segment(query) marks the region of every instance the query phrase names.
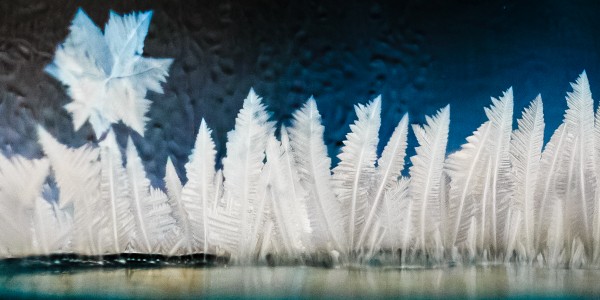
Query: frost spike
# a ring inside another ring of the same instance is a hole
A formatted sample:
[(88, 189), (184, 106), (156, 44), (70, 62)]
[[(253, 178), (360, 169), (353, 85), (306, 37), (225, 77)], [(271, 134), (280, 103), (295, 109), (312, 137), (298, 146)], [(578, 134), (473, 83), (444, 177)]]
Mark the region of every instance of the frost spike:
[(60, 190), (59, 205), (62, 208), (73, 206), (73, 238), (72, 245), (73, 251), (83, 254), (96, 255), (103, 253), (102, 247), (107, 238), (107, 232), (102, 228), (106, 221), (104, 211), (99, 205), (101, 197), (100, 192), (101, 165), (99, 161), (100, 153), (98, 148), (94, 148), (88, 145), (73, 149), (62, 145), (40, 126), (38, 126), (38, 138), (54, 172), (54, 177)]
[(382, 225), (385, 229), (385, 233), (381, 242), (381, 247), (394, 251), (401, 248), (402, 236), (401, 228), (398, 228), (400, 223), (402, 225), (403, 217), (407, 215), (404, 212), (406, 206), (406, 202), (410, 201), (408, 197), (408, 187), (410, 182), (408, 178), (402, 178), (393, 183), (392, 188), (386, 191), (382, 203), (382, 217), (380, 218)]
[(215, 175), (215, 162), (216, 154), (215, 145), (211, 135), (212, 130), (209, 129), (204, 119), (202, 119), (197, 135), (193, 152), (189, 157), (189, 162), (185, 165), (188, 181), (183, 188), (181, 196), (181, 203), (187, 212), (189, 218), (192, 222), (190, 223), (195, 242), (202, 246), (202, 250), (206, 253), (210, 250), (207, 237), (209, 228), (208, 219), (208, 215), (209, 211), (213, 205), (215, 189), (214, 185)]
[(573, 91), (567, 93), (567, 102), (568, 108), (565, 114), (566, 130), (575, 137), (575, 142), (572, 146), (571, 153), (574, 162), (572, 170), (576, 186), (574, 189), (568, 187), (568, 196), (566, 205), (570, 208), (568, 213), (572, 223), (572, 232), (579, 236), (585, 247), (586, 251), (590, 251), (591, 237), (593, 232), (592, 225), (594, 206), (594, 192), (596, 188), (595, 168), (594, 145), (594, 112), (593, 108), (594, 102), (591, 93), (588, 78), (584, 70), (575, 83), (571, 84)]
[(565, 129), (565, 124), (563, 123), (554, 132), (550, 140), (546, 145), (542, 153), (540, 164), (540, 168), (536, 190), (535, 202), (536, 204), (535, 210), (536, 228), (536, 244), (538, 253), (543, 246), (549, 222), (552, 220), (552, 211), (557, 198), (556, 181), (559, 176), (559, 169), (564, 163), (564, 155), (568, 146), (572, 142)]
[(9, 159), (0, 153), (0, 225), (2, 229), (0, 231), (0, 255), (3, 252), (9, 253), (13, 256), (27, 255), (32, 253), (33, 247), (31, 240), (31, 236), (23, 233), (27, 231), (34, 232), (36, 228), (32, 226), (32, 217), (29, 212), (35, 209), (37, 199), (41, 194), (42, 190), (42, 186), (49, 172), (49, 163), (47, 159), (43, 159), (29, 160), (20, 156), (14, 156)]
[[(516, 224), (511, 222), (512, 229), (510, 234), (522, 242), (527, 253), (522, 253), (531, 260), (535, 255), (534, 237), (535, 221), (534, 209), (535, 199), (534, 199), (540, 165), (544, 128), (543, 109), (541, 97), (539, 94), (524, 111), (521, 119), (518, 120), (518, 129), (513, 132), (511, 143), (511, 159), (513, 171), (515, 175), (515, 193), (513, 199), (513, 209), (521, 215), (522, 224)], [(509, 248), (507, 251), (507, 256), (511, 254), (513, 249)]]
[(512, 130), (513, 104), (513, 91), (511, 86), (499, 99), (492, 98), (492, 108), (485, 108), (485, 112), (489, 120), (492, 127), (492, 135), (494, 138), (491, 145), (490, 156), (491, 177), (489, 183), (491, 189), (490, 200), (485, 200), (485, 205), (489, 206), (490, 228), (491, 231), (490, 242), (491, 249), (495, 251), (491, 254), (500, 254), (505, 240), (505, 228), (510, 201), (513, 179), (510, 170), (510, 137)]
[(151, 253), (154, 247), (151, 242), (152, 237), (150, 235), (149, 229), (151, 224), (149, 224), (147, 219), (148, 215), (147, 202), (150, 195), (150, 182), (146, 176), (146, 171), (144, 170), (144, 166), (131, 137), (127, 141), (126, 155), (127, 159), (127, 175), (129, 178), (129, 186), (131, 190), (132, 209), (134, 213), (134, 217), (137, 225), (136, 236), (134, 240), (136, 240), (134, 247), (141, 247), (137, 250), (146, 253)]
[[(107, 226), (111, 237), (110, 242), (112, 247), (111, 251), (117, 254), (125, 252), (128, 246), (133, 239), (135, 231), (135, 220), (131, 212), (130, 204), (135, 204), (136, 197), (132, 198), (130, 194), (130, 184), (127, 172), (123, 166), (120, 150), (113, 132), (110, 129), (109, 132), (104, 140), (100, 143), (101, 173), (101, 179), (100, 188), (103, 208), (110, 212), (107, 215)], [(150, 249), (143, 249), (148, 252)], [(130, 159), (128, 156), (128, 165)], [(134, 203), (130, 203), (133, 199)]]
[[(486, 152), (491, 130), (489, 121), (485, 121), (473, 134), (467, 138), (467, 143), (461, 146), (461, 150), (450, 155), (446, 162), (446, 171), (451, 179), (450, 187), (449, 216), (448, 224), (450, 228), (448, 234), (447, 244), (450, 249), (455, 246), (468, 240), (468, 235), (475, 232), (468, 229), (474, 227), (472, 219), (475, 212), (474, 208), (476, 204), (474, 194), (476, 194), (477, 184), (481, 181), (482, 173), (486, 172), (485, 168)], [(468, 247), (469, 243), (462, 245)]]
[(374, 232), (370, 229), (372, 221), (380, 210), (380, 201), (385, 197), (385, 193), (395, 187), (397, 181), (404, 166), (404, 162), (407, 144), (408, 126), (408, 114), (404, 114), (401, 120), (396, 127), (382, 154), (377, 164), (377, 176), (375, 194), (371, 201), (371, 207), (367, 216), (364, 227), (359, 237), (358, 246), (361, 247), (367, 235)]
[(351, 132), (347, 134), (342, 149), (342, 153), (337, 156), (340, 160), (338, 165), (333, 171), (334, 190), (345, 214), (349, 240), (348, 245), (350, 251), (357, 249), (358, 234), (364, 227), (364, 219), (368, 209), (368, 191), (366, 187), (370, 184), (375, 173), (375, 163), (377, 156), (378, 133), (381, 122), (380, 116), (381, 108), (381, 97), (379, 96), (365, 106), (361, 104), (355, 106), (357, 120), (350, 126)]
[(412, 208), (413, 230), (416, 234), (416, 248), (425, 251), (433, 250), (443, 245), (438, 245), (434, 243), (433, 238), (434, 233), (439, 225), (440, 217), (440, 205), (438, 198), (448, 136), (450, 119), (450, 107), (446, 106), (438, 111), (434, 117), (426, 116), (426, 124), (422, 127), (418, 125), (412, 126), (420, 146), (416, 148), (416, 155), (410, 158), (413, 164), (410, 169), (411, 179), (409, 189), (413, 203)]
[(168, 252), (168, 255), (175, 255), (179, 251), (188, 254), (194, 253), (195, 249), (193, 234), (192, 227), (193, 229), (192, 221), (190, 214), (192, 213), (191, 208), (189, 212), (182, 200), (182, 186), (181, 181), (169, 156), (166, 163), (165, 172), (165, 184), (167, 191), (169, 205), (171, 206), (173, 212), (173, 216), (181, 230), (178, 242), (174, 244)]
[(237, 250), (232, 249), (234, 256), (242, 262), (248, 262), (253, 254), (253, 245), (255, 237), (250, 235), (253, 231), (252, 224), (255, 224), (256, 205), (259, 201), (258, 188), (260, 184), (261, 171), (264, 165), (263, 161), (265, 157), (266, 142), (269, 136), (273, 134), (273, 123), (268, 121), (269, 116), (259, 96), (251, 89), (236, 119), (235, 128), (228, 133), (227, 150), (227, 156), (223, 159), (224, 173), (224, 187), (226, 192), (231, 198), (231, 213), (242, 222), (239, 231), (239, 241)]
[(334, 249), (340, 252), (346, 249), (344, 245), (347, 234), (343, 225), (343, 216), (341, 206), (332, 189), (330, 165), (331, 161), (327, 154), (327, 150), (323, 140), (324, 128), (321, 122), (321, 117), (317, 108), (315, 99), (311, 97), (293, 116), (292, 126), (289, 130), (291, 145), (298, 168), (299, 176), (302, 184), (309, 194), (309, 199), (307, 206), (311, 227), (313, 231), (312, 239), (316, 249), (320, 248), (330, 250)]

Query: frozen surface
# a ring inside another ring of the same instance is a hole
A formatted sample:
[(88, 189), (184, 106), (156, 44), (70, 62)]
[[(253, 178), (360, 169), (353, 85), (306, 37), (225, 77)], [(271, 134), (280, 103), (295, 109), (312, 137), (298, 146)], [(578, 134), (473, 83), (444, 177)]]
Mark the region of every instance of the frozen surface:
[(328, 269), (305, 267), (274, 267), (188, 268), (96, 270), (76, 273), (44, 273), (0, 275), (0, 296), (10, 298), (56, 297), (93, 298), (161, 299), (168, 298), (238, 298), (243, 297), (256, 299), (273, 298), (396, 298), (400, 297), (437, 298), (451, 297), (456, 298), (541, 297), (564, 298), (592, 297), (600, 293), (597, 283), (600, 278), (599, 271), (581, 270), (557, 270), (528, 267), (493, 266), (489, 267), (460, 267), (445, 269)]
[[(61, 107), (69, 101), (60, 84), (42, 71), (53, 55), (55, 46), (65, 38), (70, 21), (79, 5), (99, 24), (106, 22), (109, 8), (121, 13), (151, 9), (155, 11), (145, 49), (147, 56), (175, 58), (163, 95), (149, 94), (153, 104), (145, 138), (133, 136), (154, 185), (160, 185), (167, 156), (171, 156), (180, 172), (189, 154), (200, 120), (204, 117), (213, 129), (221, 156), (227, 132), (233, 128), (235, 116), (250, 87), (254, 86), (273, 112), (275, 119), (284, 121), (311, 95), (315, 96), (326, 126), (326, 141), (332, 158), (336, 155), (350, 123), (355, 118), (352, 105), (358, 102), (366, 102), (379, 94), (383, 94), (382, 140), (386, 140), (403, 113), (409, 111), (412, 122), (424, 122), (424, 114), (431, 114), (447, 103), (451, 104), (451, 125), (449, 151), (455, 150), (484, 119), (483, 107), (489, 104), (489, 96), (498, 96), (511, 85), (515, 89), (515, 115), (540, 92), (545, 104), (547, 138), (560, 122), (566, 105), (564, 99), (569, 84), (585, 68), (595, 93), (600, 84), (600, 20), (596, 16), (600, 3), (591, 1), (476, 1), (391, 1), (375, 3), (358, 3), (339, 1), (241, 1), (33, 1), (0, 1), (0, 148), (33, 157), (41, 155), (33, 130), (36, 123), (42, 124), (62, 142), (77, 146), (94, 137), (89, 124), (77, 132), (73, 131), (69, 115)], [(125, 144), (128, 129), (118, 125), (119, 142)]]

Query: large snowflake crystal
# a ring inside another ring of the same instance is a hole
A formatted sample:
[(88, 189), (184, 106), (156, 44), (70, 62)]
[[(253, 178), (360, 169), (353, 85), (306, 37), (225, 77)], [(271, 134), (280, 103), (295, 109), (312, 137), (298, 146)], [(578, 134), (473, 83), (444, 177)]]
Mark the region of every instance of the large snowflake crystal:
[(74, 128), (78, 130), (88, 119), (98, 137), (108, 130), (111, 124), (121, 121), (143, 136), (147, 119), (145, 115), (149, 109), (151, 102), (145, 98), (148, 89), (162, 94), (161, 82), (165, 82), (172, 59), (161, 59), (142, 57), (144, 42), (152, 15), (151, 11), (120, 16), (112, 11), (103, 33), (83, 11), (79, 9), (72, 23), (69, 34), (64, 43), (57, 48), (53, 62), (45, 70), (68, 87), (68, 92), (72, 99), (64, 108), (72, 114)]

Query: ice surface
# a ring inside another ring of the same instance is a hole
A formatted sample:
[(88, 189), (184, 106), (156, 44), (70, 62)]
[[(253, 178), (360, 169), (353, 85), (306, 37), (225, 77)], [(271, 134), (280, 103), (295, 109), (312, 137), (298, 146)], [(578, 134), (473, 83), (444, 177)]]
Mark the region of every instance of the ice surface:
[(82, 272), (50, 272), (12, 273), (0, 276), (0, 298), (48, 298), (52, 297), (138, 299), (190, 298), (224, 299), (249, 298), (253, 299), (276, 298), (344, 298), (366, 298), (517, 298), (596, 298), (600, 290), (598, 285), (599, 273), (594, 270), (574, 270), (503, 266), (427, 269), (344, 269), (281, 267), (181, 268), (127, 269), (99, 268)]
[[(181, 176), (202, 116), (214, 130), (218, 149), (222, 156), (227, 131), (233, 129), (234, 119), (250, 86), (263, 96), (276, 120), (285, 120), (311, 95), (315, 95), (326, 126), (326, 139), (330, 155), (334, 159), (354, 117), (352, 105), (358, 102), (366, 103), (378, 94), (383, 95), (382, 140), (386, 141), (404, 111), (410, 113), (411, 123), (424, 121), (424, 114), (431, 114), (449, 102), (452, 108), (449, 150), (455, 150), (484, 119), (483, 109), (489, 102), (489, 98), (513, 85), (515, 93), (515, 111), (519, 111), (540, 92), (545, 102), (546, 140), (560, 122), (565, 108), (564, 91), (569, 90), (568, 83), (586, 68), (594, 93), (600, 83), (600, 20), (596, 16), (600, 3), (569, 3), (557, 0), (541, 3), (534, 1), (386, 1), (378, 3), (303, 1), (278, 2), (262, 1), (225, 2), (221, 1), (48, 1), (0, 1), (0, 147), (6, 151), (37, 157), (41, 152), (35, 141), (34, 123), (40, 123), (62, 142), (77, 146), (94, 137), (89, 124), (77, 132), (73, 131), (69, 114), (61, 107), (69, 101), (61, 85), (41, 70), (51, 59), (55, 48), (67, 35), (69, 22), (80, 5), (98, 25), (106, 23), (109, 8), (121, 13), (152, 9), (155, 13), (145, 45), (145, 54), (152, 57), (175, 57), (163, 95), (149, 94), (153, 102), (145, 138), (134, 138), (153, 184), (160, 185), (167, 156), (171, 156)], [(124, 146), (128, 129), (117, 125), (119, 142)], [(416, 144), (411, 133), (410, 152)]]

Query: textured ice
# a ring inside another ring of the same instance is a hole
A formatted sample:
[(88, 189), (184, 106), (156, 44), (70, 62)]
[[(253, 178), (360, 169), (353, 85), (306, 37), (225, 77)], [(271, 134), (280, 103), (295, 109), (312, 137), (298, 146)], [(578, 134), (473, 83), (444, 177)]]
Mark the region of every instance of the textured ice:
[(573, 270), (502, 266), (440, 269), (385, 270), (375, 269), (340, 269), (276, 267), (185, 268), (137, 269), (109, 268), (82, 272), (63, 272), (54, 274), (47, 272), (10, 273), (0, 275), (0, 295), (4, 298), (48, 298), (59, 295), (71, 298), (123, 298), (150, 299), (183, 298), (219, 299), (228, 298), (393, 298), (568, 298), (594, 298), (600, 293), (599, 274), (596, 270)]
[[(287, 2), (245, 1), (237, 3), (217, 1), (155, 1), (151, 2), (45, 1), (0, 1), (0, 147), (6, 151), (38, 158), (42, 153), (35, 141), (34, 122), (40, 123), (62, 142), (77, 146), (95, 137), (88, 124), (77, 132), (73, 131), (68, 113), (61, 107), (69, 101), (61, 85), (43, 72), (56, 46), (68, 34), (68, 25), (79, 5), (99, 24), (105, 24), (109, 8), (121, 13), (152, 9), (155, 13), (144, 50), (149, 57), (175, 57), (163, 95), (149, 94), (153, 103), (145, 138), (133, 136), (154, 185), (161, 185), (167, 155), (172, 158), (181, 175), (202, 116), (214, 130), (219, 154), (223, 155), (226, 133), (233, 128), (234, 117), (251, 85), (263, 96), (277, 120), (284, 120), (312, 94), (316, 98), (326, 126), (326, 139), (331, 157), (335, 157), (350, 123), (354, 118), (351, 107), (354, 103), (367, 101), (381, 93), (383, 97), (381, 140), (386, 140), (403, 113), (409, 111), (412, 123), (423, 123), (423, 116), (432, 114), (448, 102), (453, 110), (449, 150), (455, 150), (483, 119), (482, 109), (489, 101), (489, 95), (498, 95), (511, 85), (515, 89), (515, 111), (519, 111), (540, 91), (546, 104), (546, 138), (558, 126), (565, 108), (564, 93), (572, 79), (585, 67), (590, 78), (600, 78), (600, 20), (595, 17), (599, 4), (577, 5), (555, 0), (543, 4), (533, 1), (391, 1), (368, 3), (307, 1)], [(125, 145), (128, 128), (118, 125), (117, 135), (121, 145)]]

